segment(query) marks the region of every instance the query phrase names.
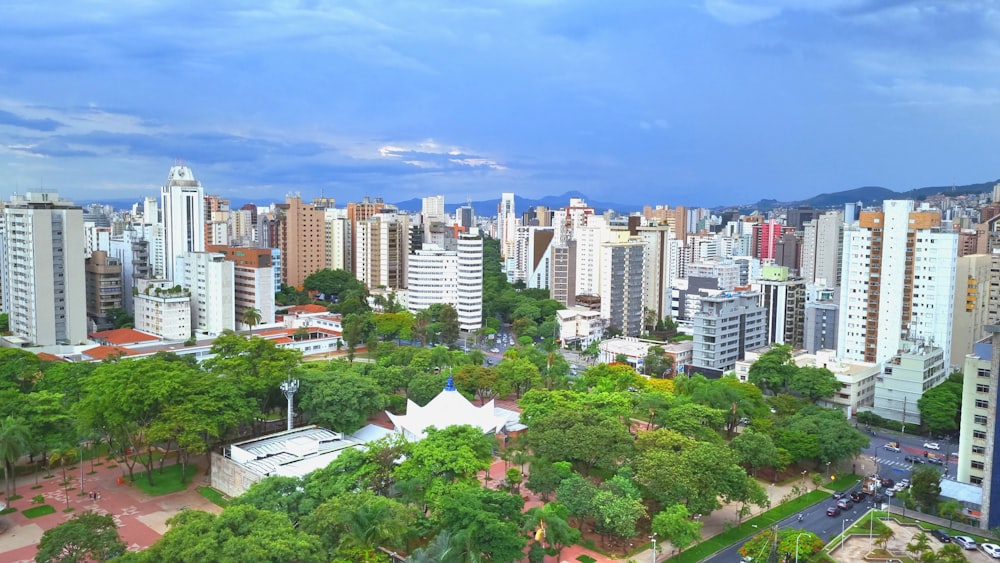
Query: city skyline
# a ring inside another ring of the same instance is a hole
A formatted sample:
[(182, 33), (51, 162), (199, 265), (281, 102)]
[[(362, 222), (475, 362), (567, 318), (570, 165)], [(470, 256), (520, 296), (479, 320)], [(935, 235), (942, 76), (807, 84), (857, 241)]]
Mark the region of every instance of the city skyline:
[(873, 184), (899, 191), (928, 186), (979, 183), (998, 176), (987, 164), (998, 134), (993, 124), (1000, 115), (1000, 13), (992, 2), (826, 0), (803, 7), (789, 0), (709, 0), (665, 3), (355, 4), (232, 2), (209, 9), (187, 1), (129, 5), (96, 2), (5, 5), (0, 18), (0, 84), (0, 195), (44, 189), (76, 201), (117, 200), (155, 194), (177, 158), (192, 167), (208, 193), (255, 202), (282, 201), (289, 191), (308, 199), (324, 194), (345, 203), (370, 195), (392, 202), (439, 193), (450, 203), (494, 198), (503, 191), (532, 199), (577, 190), (598, 201), (699, 206), (754, 202), (765, 197), (787, 202)]

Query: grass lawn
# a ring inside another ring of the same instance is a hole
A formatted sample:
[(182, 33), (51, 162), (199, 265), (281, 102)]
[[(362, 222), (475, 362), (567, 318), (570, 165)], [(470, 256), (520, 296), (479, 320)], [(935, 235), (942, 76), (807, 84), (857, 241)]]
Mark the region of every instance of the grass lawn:
[(224, 508), (229, 504), (229, 500), (221, 493), (210, 487), (199, 487), (197, 490), (201, 495), (217, 505)]
[(837, 491), (843, 491), (852, 488), (860, 479), (859, 475), (851, 474), (843, 474), (836, 476), (836, 478), (827, 483), (824, 487), (830, 490)]
[(46, 515), (55, 513), (56, 509), (49, 505), (43, 505), (25, 509), (22, 513), (25, 517), (30, 518), (34, 518)]
[(596, 559), (586, 555), (581, 555), (577, 557), (577, 561), (579, 561), (582, 563), (596, 563)]
[(189, 464), (186, 468), (187, 478), (185, 482), (181, 483), (181, 465), (177, 464), (165, 465), (162, 472), (158, 469), (152, 470), (152, 476), (154, 485), (150, 486), (148, 482), (146, 472), (136, 472), (134, 486), (146, 493), (155, 496), (186, 490), (191, 481), (192, 477), (197, 473), (197, 466), (193, 464)]
[(17, 509), (13, 507), (9, 507), (2, 510), (0, 510), (0, 515), (8, 514), (10, 513), (17, 512), (18, 509)]
[(671, 561), (696, 563), (721, 550), (768, 527), (777, 522), (803, 510), (808, 507), (818, 502), (829, 498), (829, 493), (822, 490), (816, 490), (780, 505), (760, 515), (745, 521), (740, 525), (723, 532), (669, 559)]

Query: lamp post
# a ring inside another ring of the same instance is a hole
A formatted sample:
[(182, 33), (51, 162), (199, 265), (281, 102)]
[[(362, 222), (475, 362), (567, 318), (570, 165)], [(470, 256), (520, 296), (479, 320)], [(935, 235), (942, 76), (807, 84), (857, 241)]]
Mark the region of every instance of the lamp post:
[(829, 461), (827, 462), (826, 463), (826, 478), (829, 479), (830, 473), (830, 468), (831, 462)]
[(850, 521), (850, 519), (843, 519), (842, 522), (842, 533), (841, 538), (840, 549), (843, 549), (844, 541), (845, 541), (846, 529), (846, 523)]
[(652, 563), (656, 563), (657, 557), (657, 553), (656, 538), (657, 534), (655, 531), (650, 538), (652, 541)]
[(799, 534), (798, 534), (796, 538), (795, 547), (795, 562), (798, 563), (799, 557), (799, 550), (798, 552), (799, 544), (799, 540), (802, 535), (806, 535), (810, 532), (803, 532)]

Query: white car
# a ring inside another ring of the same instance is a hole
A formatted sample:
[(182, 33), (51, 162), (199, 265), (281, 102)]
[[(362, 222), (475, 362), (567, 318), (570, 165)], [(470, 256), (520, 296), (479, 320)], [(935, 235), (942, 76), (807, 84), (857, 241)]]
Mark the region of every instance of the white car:
[(500, 351), (498, 348), (494, 347), (495, 348), (491, 348), (490, 351), (492, 353), (499, 353)]
[(1000, 545), (989, 543), (985, 543), (980, 545), (981, 549), (987, 554), (995, 559), (1000, 558)]
[(934, 442), (927, 442), (923, 443), (923, 448), (933, 450), (940, 450), (940, 446), (938, 443)]

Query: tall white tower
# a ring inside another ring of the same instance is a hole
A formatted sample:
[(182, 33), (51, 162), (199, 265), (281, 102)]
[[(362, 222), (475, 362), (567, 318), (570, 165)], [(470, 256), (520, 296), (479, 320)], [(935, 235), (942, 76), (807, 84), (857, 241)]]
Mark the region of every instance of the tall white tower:
[(204, 200), (204, 192), (200, 182), (195, 179), (190, 167), (177, 165), (172, 167), (169, 172), (167, 182), (161, 189), (161, 205), (163, 216), (165, 243), (162, 269), (165, 278), (178, 282), (180, 273), (175, 271), (178, 259), (182, 259), (186, 252), (205, 252), (205, 228), (206, 222)]
[(498, 211), (498, 218), (497, 222), (501, 256), (503, 258), (513, 257), (516, 238), (517, 217), (515, 211), (515, 194), (511, 192), (503, 192), (501, 195), (501, 200)]

